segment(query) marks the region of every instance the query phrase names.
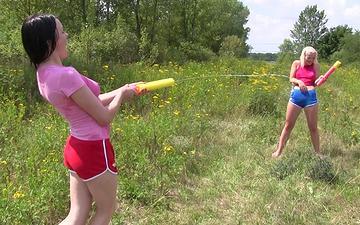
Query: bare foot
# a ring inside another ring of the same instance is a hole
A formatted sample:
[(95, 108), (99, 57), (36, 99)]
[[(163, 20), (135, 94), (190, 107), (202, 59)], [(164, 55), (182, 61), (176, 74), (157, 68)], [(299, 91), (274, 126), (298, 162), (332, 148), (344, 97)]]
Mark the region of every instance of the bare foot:
[(120, 213), (122, 209), (121, 206), (120, 202), (117, 198), (116, 200), (115, 207), (115, 212), (116, 214)]
[(272, 153), (272, 157), (275, 158), (279, 158), (281, 156), (281, 152), (280, 151), (276, 151)]
[(325, 156), (320, 153), (316, 152), (315, 151), (316, 156), (317, 156), (321, 159), (323, 159), (321, 160), (325, 159)]

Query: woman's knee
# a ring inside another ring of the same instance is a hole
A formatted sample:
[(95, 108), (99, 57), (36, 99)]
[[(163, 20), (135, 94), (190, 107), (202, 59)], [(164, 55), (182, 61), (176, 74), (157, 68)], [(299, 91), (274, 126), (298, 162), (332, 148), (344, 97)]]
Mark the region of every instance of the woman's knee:
[(294, 128), (295, 124), (295, 123), (288, 121), (285, 122), (285, 127), (283, 128), (287, 131), (290, 131)]
[(85, 224), (87, 220), (90, 213), (91, 206), (82, 206), (77, 207), (71, 207), (70, 210), (69, 214), (72, 219), (73, 222), (74, 220), (74, 224)]
[(92, 195), (94, 202), (95, 202), (96, 210), (111, 215), (115, 211), (116, 203), (116, 190), (117, 186), (116, 175), (108, 173), (105, 173), (88, 184), (89, 189)]
[(95, 201), (96, 210), (98, 211), (102, 211), (107, 213), (108, 214), (112, 215), (115, 211), (116, 207), (116, 197), (113, 197), (115, 198), (110, 200), (104, 201), (99, 201), (97, 202)]
[(318, 133), (318, 129), (316, 125), (310, 125), (308, 126), (310, 133), (314, 134)]
[(71, 209), (68, 215), (59, 225), (85, 225), (88, 219), (89, 212), (87, 213), (86, 214), (79, 211), (77, 211), (73, 209), (72, 211)]

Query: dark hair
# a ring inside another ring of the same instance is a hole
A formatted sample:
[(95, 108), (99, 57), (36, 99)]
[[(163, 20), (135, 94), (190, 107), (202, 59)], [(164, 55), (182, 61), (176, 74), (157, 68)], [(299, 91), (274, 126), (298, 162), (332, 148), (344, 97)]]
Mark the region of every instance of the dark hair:
[(30, 61), (36, 69), (39, 64), (46, 60), (52, 53), (55, 50), (57, 37), (56, 30), (56, 18), (54, 15), (42, 14), (38, 14), (27, 17), (23, 23), (21, 30), (22, 40), (23, 46), (26, 52), (30, 59)]

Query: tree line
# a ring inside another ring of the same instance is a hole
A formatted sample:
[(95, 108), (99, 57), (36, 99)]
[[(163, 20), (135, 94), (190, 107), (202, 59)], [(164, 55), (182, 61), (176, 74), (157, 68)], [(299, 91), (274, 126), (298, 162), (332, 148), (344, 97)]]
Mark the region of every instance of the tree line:
[(330, 28), (326, 27), (327, 20), (325, 11), (317, 9), (317, 5), (308, 6), (300, 13), (299, 17), (290, 33), (290, 38), (285, 39), (280, 46), (278, 54), (270, 53), (265, 54), (257, 53), (249, 53), (251, 47), (247, 43), (250, 28), (246, 26), (250, 11), (241, 1), (233, 0), (64, 0), (60, 1), (44, 0), (0, 0), (0, 62), (5, 63), (25, 59), (20, 37), (20, 29), (23, 19), (35, 13), (52, 13), (59, 17), (69, 35), (69, 46), (73, 60), (80, 59), (85, 62), (92, 63), (97, 62), (101, 63), (108, 62), (130, 63), (140, 61), (151, 63), (161, 63), (171, 61), (182, 63), (191, 60), (201, 61), (208, 60), (219, 55), (223, 56), (248, 57), (256, 59), (272, 61), (282, 61), (297, 58), (302, 48), (309, 45), (317, 49), (322, 60), (331, 61), (339, 59), (348, 63), (360, 61), (360, 33), (345, 24)]
[(294, 25), (294, 27), (290, 32), (291, 39), (285, 39), (283, 43), (279, 46), (280, 52), (278, 56), (280, 61), (292, 58), (297, 57), (305, 46), (312, 46), (316, 48), (319, 54), (320, 59), (328, 61), (335, 61), (339, 59), (346, 63), (360, 62), (360, 32), (346, 25), (339, 25), (335, 27), (327, 28), (326, 24), (328, 20), (324, 10), (319, 10), (315, 4), (311, 6), (307, 6), (300, 14), (297, 21)]
[[(246, 25), (250, 10), (241, 2), (236, 0), (94, 0), (66, 0), (60, 1), (44, 0), (40, 1), (30, 0), (1, 0), (0, 10), (4, 13), (0, 17), (0, 28), (5, 35), (0, 36), (1, 45), (0, 54), (2, 58), (10, 58), (18, 55), (14, 52), (20, 52), (21, 46), (19, 40), (19, 27), (24, 19), (29, 15), (41, 12), (54, 14), (59, 17), (70, 36), (70, 46), (77, 56), (81, 56), (88, 60), (98, 60), (102, 61), (117, 60), (124, 64), (140, 60), (147, 60), (152, 62), (170, 60), (206, 60), (217, 54), (231, 54), (238, 57), (245, 57), (249, 50), (247, 43), (249, 29)], [(14, 46), (8, 46), (5, 42), (13, 42)]]

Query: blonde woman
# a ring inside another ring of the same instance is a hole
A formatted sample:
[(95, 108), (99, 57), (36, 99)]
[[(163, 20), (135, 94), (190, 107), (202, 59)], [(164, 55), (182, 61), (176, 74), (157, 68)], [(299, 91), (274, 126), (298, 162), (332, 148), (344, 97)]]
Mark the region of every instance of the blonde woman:
[(293, 86), (290, 96), (289, 102), (287, 106), (286, 118), (285, 125), (281, 133), (277, 147), (277, 149), (272, 153), (272, 157), (276, 158), (281, 156), (282, 152), (300, 113), (304, 109), (313, 146), (316, 154), (320, 155), (319, 138), (319, 134), (317, 125), (318, 119), (318, 102), (315, 87), (315, 81), (319, 75), (320, 67), (317, 58), (317, 51), (312, 47), (308, 46), (303, 49), (299, 60), (295, 60), (292, 64), (289, 79)]

